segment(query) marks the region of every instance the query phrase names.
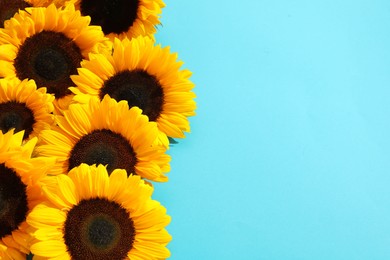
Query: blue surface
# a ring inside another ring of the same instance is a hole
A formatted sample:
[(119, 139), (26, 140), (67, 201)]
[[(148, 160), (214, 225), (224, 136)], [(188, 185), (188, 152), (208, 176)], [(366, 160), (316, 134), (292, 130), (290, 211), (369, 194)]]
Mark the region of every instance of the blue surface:
[(369, 259), (390, 259), (390, 72), (390, 1), (371, 0), (339, 1), (292, 0), (192, 1), (180, 1), (166, 0), (167, 6), (164, 10), (157, 41), (172, 48), (194, 73), (192, 79), (196, 84), (198, 108), (196, 117), (191, 118), (192, 133), (169, 150), (172, 157), (170, 181), (164, 184), (157, 184), (154, 196), (166, 206), (173, 220), (168, 228), (174, 239), (169, 246), (173, 259), (311, 259)]

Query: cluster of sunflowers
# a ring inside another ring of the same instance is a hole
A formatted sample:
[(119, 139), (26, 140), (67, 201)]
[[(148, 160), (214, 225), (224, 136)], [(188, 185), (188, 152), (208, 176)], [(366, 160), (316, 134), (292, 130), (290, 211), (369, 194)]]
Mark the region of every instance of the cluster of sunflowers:
[(194, 85), (190, 80), (191, 72), (182, 68), (182, 62), (168, 48), (156, 44), (154, 36), (164, 2), (157, 0), (0, 0), (0, 236), (0, 259), (144, 259), (165, 259), (171, 255), (166, 246), (172, 238), (165, 229), (170, 221), (165, 208), (157, 201), (152, 199), (153, 182), (166, 182), (169, 169), (170, 156), (166, 153), (172, 139), (185, 137), (184, 133), (190, 130), (188, 117), (193, 116), (196, 105), (192, 90)]

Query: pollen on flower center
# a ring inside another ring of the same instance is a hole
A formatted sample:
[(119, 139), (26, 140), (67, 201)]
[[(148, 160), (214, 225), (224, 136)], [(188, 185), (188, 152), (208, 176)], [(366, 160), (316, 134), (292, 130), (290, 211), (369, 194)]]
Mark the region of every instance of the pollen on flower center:
[(136, 106), (143, 110), (143, 114), (148, 116), (150, 121), (156, 121), (161, 113), (164, 100), (162, 88), (157, 79), (143, 70), (136, 70), (132, 71), (126, 70), (121, 72), (120, 72), (107, 80), (104, 84), (100, 91), (100, 98), (102, 99), (104, 95), (108, 94), (117, 101), (126, 100), (130, 107)]
[(26, 186), (21, 180), (19, 176), (11, 169), (7, 168), (4, 164), (0, 164), (0, 239), (6, 236), (11, 234), (14, 230), (18, 229), (19, 225), (25, 220), (28, 210), (28, 206), (26, 190)]
[(139, 0), (81, 0), (80, 8), (82, 15), (89, 15), (91, 18), (91, 24), (101, 26), (105, 34), (114, 33), (119, 34), (128, 30), (132, 25), (136, 19), (139, 5)]
[(127, 140), (121, 135), (108, 130), (105, 129), (101, 130), (96, 130), (91, 133), (84, 136), (77, 142), (70, 153), (68, 171), (84, 162), (89, 165), (98, 164), (107, 165), (107, 169), (109, 173), (116, 169), (125, 169), (128, 174), (135, 172), (134, 166), (135, 167), (137, 160), (135, 152)]
[(117, 203), (103, 198), (93, 198), (81, 201), (68, 212), (64, 228), (64, 239), (69, 253), (73, 259), (124, 259), (132, 247), (135, 235), (135, 231), (133, 222), (128, 212), (121, 206)]
[(37, 74), (42, 77), (48, 80), (55, 80), (68, 73), (69, 73), (69, 65), (64, 54), (63, 55), (62, 51), (54, 48), (48, 48), (40, 51), (36, 56), (35, 61), (33, 65)]
[(33, 130), (33, 126), (35, 122), (34, 114), (25, 104), (12, 101), (4, 103), (0, 103), (0, 130), (5, 133), (14, 128), (16, 133), (17, 132), (24, 130), (24, 139), (28, 138), (28, 137)]
[(87, 238), (90, 242), (92, 246), (96, 247), (96, 249), (106, 249), (110, 247), (114, 242), (119, 235), (120, 230), (119, 228), (119, 224), (117, 223), (107, 215), (98, 215), (92, 217), (91, 220), (87, 221), (86, 235), (88, 236)]
[(23, 0), (0, 0), (0, 27), (3, 27), (4, 21), (9, 19), (14, 16), (16, 12), (18, 12), (19, 9), (23, 10), (24, 9), (27, 7), (31, 7), (32, 6)]
[(70, 75), (77, 74), (77, 68), (80, 67), (80, 63), (82, 59), (80, 48), (70, 39), (60, 32), (47, 31), (43, 31), (26, 39), (24, 43), (20, 47), (15, 60), (14, 64), (18, 78), (21, 79), (34, 79), (38, 87), (46, 87), (49, 93), (53, 93), (57, 99), (65, 96), (69, 93), (68, 87), (74, 85), (70, 78)]

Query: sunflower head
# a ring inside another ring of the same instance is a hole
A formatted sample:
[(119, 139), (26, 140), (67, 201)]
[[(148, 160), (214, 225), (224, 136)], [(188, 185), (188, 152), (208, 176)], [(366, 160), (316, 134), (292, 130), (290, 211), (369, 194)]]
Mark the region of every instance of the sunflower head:
[[(184, 132), (190, 132), (188, 117), (195, 115), (196, 104), (194, 100), (195, 95), (192, 91), (194, 85), (189, 79), (192, 72), (180, 69), (183, 63), (177, 60), (177, 54), (171, 53), (168, 47), (155, 46), (151, 39), (144, 37), (140, 37), (131, 40), (127, 39), (114, 41), (114, 50), (112, 55), (102, 54), (91, 54), (90, 59), (82, 62), (77, 74), (71, 77), (77, 88), (70, 88), (72, 92), (76, 94), (75, 101), (84, 102), (91, 96), (102, 99), (106, 94), (118, 101), (126, 100), (130, 107), (138, 106), (150, 120), (156, 122), (160, 131), (159, 140), (163, 145), (168, 146), (168, 137), (181, 138), (185, 137)], [(79, 94), (88, 94), (83, 97)]]
[(71, 0), (26, 0), (24, 1), (28, 3), (32, 6), (37, 7), (46, 7), (52, 4), (56, 5), (57, 7), (61, 7), (65, 5), (66, 3), (70, 1)]
[(158, 202), (151, 199), (153, 188), (145, 183), (139, 176), (127, 175), (126, 171), (116, 169), (109, 175), (105, 167), (101, 165), (97, 166), (90, 166), (83, 164), (71, 170), (67, 175), (62, 174), (45, 179), (43, 186), (44, 194), (50, 203), (41, 204), (35, 207), (28, 217), (27, 222), (36, 229), (34, 235), (36, 239), (31, 248), (32, 253), (37, 256), (52, 258), (95, 259), (163, 259), (169, 257), (169, 252), (166, 246), (171, 238), (165, 229), (170, 220), (166, 214), (166, 210)]
[(34, 79), (38, 87), (46, 87), (48, 92), (55, 95), (56, 100), (62, 99), (71, 94), (68, 87), (73, 85), (69, 75), (76, 74), (82, 58), (87, 58), (90, 52), (110, 51), (110, 47), (100, 27), (96, 26), (89, 26), (90, 18), (82, 16), (79, 11), (75, 10), (74, 5), (68, 4), (58, 10), (53, 3), (46, 8), (44, 7), (30, 7), (16, 14), (6, 23), (4, 28), (0, 30), (0, 73), (0, 77), (16, 77), (21, 80), (26, 79)]
[(32, 239), (29, 232), (30, 227), (25, 221), (28, 214), (35, 205), (43, 201), (43, 199), (40, 187), (40, 180), (45, 177), (47, 170), (53, 165), (54, 160), (50, 158), (31, 158), (32, 153), (37, 140), (34, 138), (28, 141), (23, 144), (23, 131), (14, 134), (12, 130), (4, 134), (0, 132), (0, 259), (22, 259), (29, 251), (29, 244)]
[(38, 154), (48, 157), (57, 156), (57, 163), (50, 173), (55, 175), (69, 171), (82, 163), (106, 165), (110, 173), (117, 168), (126, 170), (129, 174), (133, 173), (154, 181), (167, 181), (165, 173), (169, 171), (169, 165), (170, 157), (165, 153), (166, 148), (155, 144), (159, 132), (155, 122), (149, 122), (147, 117), (141, 114), (141, 110), (136, 107), (130, 109), (125, 101), (117, 102), (108, 96), (101, 101), (91, 98), (87, 104), (71, 104), (62, 116), (56, 116), (57, 125), (48, 130), (44, 130), (40, 136), (41, 141), (36, 150)]
[(101, 26), (105, 34), (110, 38), (118, 37), (122, 39), (127, 37), (132, 38), (141, 35), (153, 38), (156, 31), (156, 26), (160, 24), (159, 18), (165, 5), (162, 0), (69, 0), (25, 0), (31, 5), (36, 7), (41, 6), (47, 6), (54, 3), (57, 7), (65, 6), (68, 2), (75, 5), (77, 10), (80, 10), (83, 16), (87, 16), (91, 17), (91, 24)]
[(156, 31), (156, 26), (160, 23), (159, 20), (162, 10), (165, 5), (162, 0), (74, 0), (77, 9), (79, 9), (83, 15), (90, 16), (92, 24), (101, 26), (105, 34), (112, 39), (115, 37), (124, 38), (133, 38), (141, 35), (153, 38)]
[(25, 1), (23, 0), (0, 0), (0, 27), (3, 27), (5, 21), (9, 19), (15, 15), (19, 10), (23, 10), (27, 7), (31, 7), (31, 5)]
[(0, 79), (0, 130), (4, 133), (14, 128), (16, 133), (17, 132), (24, 130), (24, 139), (28, 139), (39, 135), (40, 131), (44, 129), (48, 129), (54, 122), (54, 118), (52, 114), (53, 110), (53, 104), (54, 96), (46, 93), (46, 88), (41, 88), (37, 89), (35, 82), (32, 80), (27, 80), (19, 81), (17, 78), (8, 80), (6, 79)]

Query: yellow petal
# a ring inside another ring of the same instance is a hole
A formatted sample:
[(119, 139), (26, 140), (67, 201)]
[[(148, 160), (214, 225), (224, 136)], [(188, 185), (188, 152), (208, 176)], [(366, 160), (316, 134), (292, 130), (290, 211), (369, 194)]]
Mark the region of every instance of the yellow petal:
[(58, 209), (49, 207), (42, 204), (36, 206), (28, 216), (27, 219), (27, 223), (36, 228), (51, 226), (60, 227), (62, 226), (66, 219), (66, 213)]
[(64, 199), (71, 204), (75, 205), (77, 204), (79, 200), (77, 190), (76, 192), (75, 186), (72, 180), (66, 175), (61, 174), (61, 175), (56, 176), (58, 183), (59, 190), (62, 194)]
[(39, 242), (36, 243), (31, 246), (31, 252), (35, 255), (49, 257), (57, 257), (64, 254), (67, 250), (66, 246), (63, 242), (55, 240), (51, 240), (47, 241), (43, 241)]

